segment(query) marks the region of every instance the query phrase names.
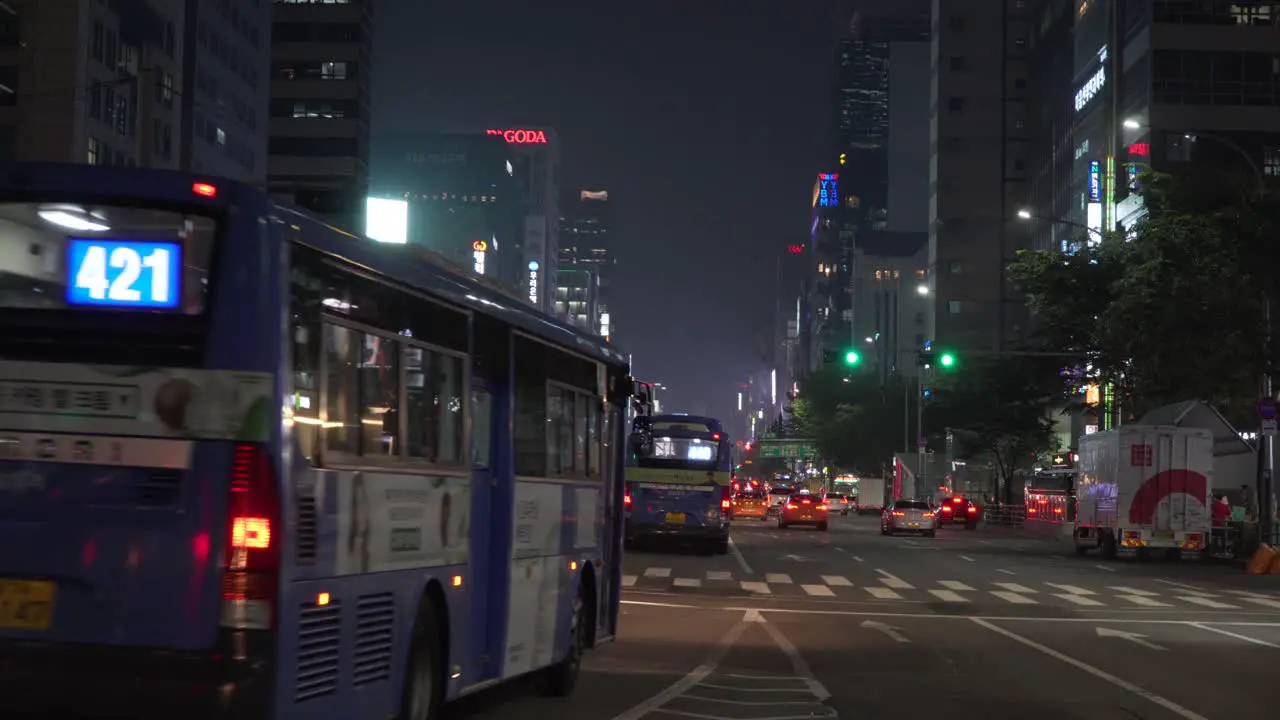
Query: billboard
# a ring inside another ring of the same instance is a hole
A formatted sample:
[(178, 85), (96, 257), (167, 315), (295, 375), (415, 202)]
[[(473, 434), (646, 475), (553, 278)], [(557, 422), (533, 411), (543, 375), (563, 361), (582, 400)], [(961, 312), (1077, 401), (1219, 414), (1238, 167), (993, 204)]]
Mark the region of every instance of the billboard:
[(365, 235), (374, 241), (397, 244), (406, 244), (408, 240), (408, 227), (409, 205), (407, 201), (387, 198), (366, 197), (366, 222)]

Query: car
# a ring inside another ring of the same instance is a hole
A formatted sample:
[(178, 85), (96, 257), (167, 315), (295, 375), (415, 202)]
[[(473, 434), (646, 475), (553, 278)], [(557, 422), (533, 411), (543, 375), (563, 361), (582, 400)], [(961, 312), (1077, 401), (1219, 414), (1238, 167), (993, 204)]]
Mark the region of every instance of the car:
[(779, 508), (778, 513), (777, 528), (784, 529), (792, 525), (814, 525), (819, 532), (828, 530), (829, 509), (823, 497), (808, 490), (800, 490), (790, 494), (785, 503)]
[(769, 518), (769, 502), (767, 493), (758, 486), (748, 486), (740, 488), (733, 501), (733, 517), (737, 519), (754, 518), (764, 521)]
[(845, 516), (849, 513), (852, 506), (849, 496), (837, 493), (827, 494), (827, 503), (830, 512), (839, 512), (841, 516)]
[(942, 500), (938, 513), (939, 526), (962, 524), (966, 529), (976, 529), (980, 515), (977, 505), (963, 496), (952, 496)]
[(767, 495), (768, 509), (770, 514), (778, 514), (779, 510), (784, 506), (790, 497), (795, 491), (794, 487), (787, 485), (777, 485), (768, 487)]
[(935, 536), (938, 527), (937, 514), (930, 508), (929, 503), (919, 500), (898, 500), (890, 507), (885, 509), (882, 514), (881, 535), (891, 535), (901, 532), (909, 532), (922, 534), (929, 537)]

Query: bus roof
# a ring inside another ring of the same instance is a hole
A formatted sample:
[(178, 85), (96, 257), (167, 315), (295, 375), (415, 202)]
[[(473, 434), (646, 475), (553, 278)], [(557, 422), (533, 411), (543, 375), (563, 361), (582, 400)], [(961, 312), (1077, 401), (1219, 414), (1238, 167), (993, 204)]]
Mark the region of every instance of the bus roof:
[(660, 424), (677, 425), (685, 424), (705, 426), (710, 433), (723, 432), (721, 421), (709, 417), (680, 414), (660, 414), (649, 416), (650, 423), (656, 426)]
[(22, 163), (9, 165), (0, 177), (0, 186), (12, 193), (39, 196), (55, 196), (70, 202), (151, 202), (161, 205), (223, 210), (239, 202), (251, 202), (256, 198), (264, 207), (275, 206), (278, 221), (298, 229), (300, 242), (322, 252), (339, 256), (395, 281), (423, 289), (461, 307), (503, 320), (535, 337), (574, 350), (593, 359), (617, 365), (628, 365), (627, 356), (610, 343), (536, 310), (514, 294), (421, 247), (379, 243), (335, 227), (307, 213), (271, 201), (260, 188), (223, 178), (167, 170), (53, 163)]

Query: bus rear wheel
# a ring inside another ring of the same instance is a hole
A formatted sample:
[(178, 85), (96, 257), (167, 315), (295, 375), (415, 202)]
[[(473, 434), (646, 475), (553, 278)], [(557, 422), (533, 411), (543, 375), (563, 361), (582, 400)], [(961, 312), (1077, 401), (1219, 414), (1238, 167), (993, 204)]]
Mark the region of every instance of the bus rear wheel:
[(580, 588), (574, 602), (570, 631), (571, 633), (568, 654), (563, 660), (547, 669), (542, 679), (541, 688), (543, 694), (556, 697), (568, 696), (574, 691), (580, 674), (581, 664), (585, 648), (585, 606), (584, 591)]
[(440, 618), (433, 602), (427, 600), (422, 603), (411, 644), (409, 663), (406, 674), (400, 717), (404, 720), (439, 720), (443, 703), (443, 664), (441, 648)]

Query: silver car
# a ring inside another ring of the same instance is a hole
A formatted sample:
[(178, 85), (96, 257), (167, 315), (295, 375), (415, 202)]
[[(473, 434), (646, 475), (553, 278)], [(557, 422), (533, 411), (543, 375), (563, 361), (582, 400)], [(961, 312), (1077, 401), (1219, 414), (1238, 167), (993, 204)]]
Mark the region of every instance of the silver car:
[(837, 494), (833, 493), (826, 496), (828, 506), (831, 513), (838, 513), (843, 516), (848, 514), (851, 506), (848, 497), (843, 494)]
[(899, 532), (907, 532), (918, 533), (931, 537), (935, 536), (938, 526), (936, 514), (928, 502), (919, 500), (897, 500), (891, 507), (884, 510), (882, 517), (881, 531), (882, 535), (893, 535)]

